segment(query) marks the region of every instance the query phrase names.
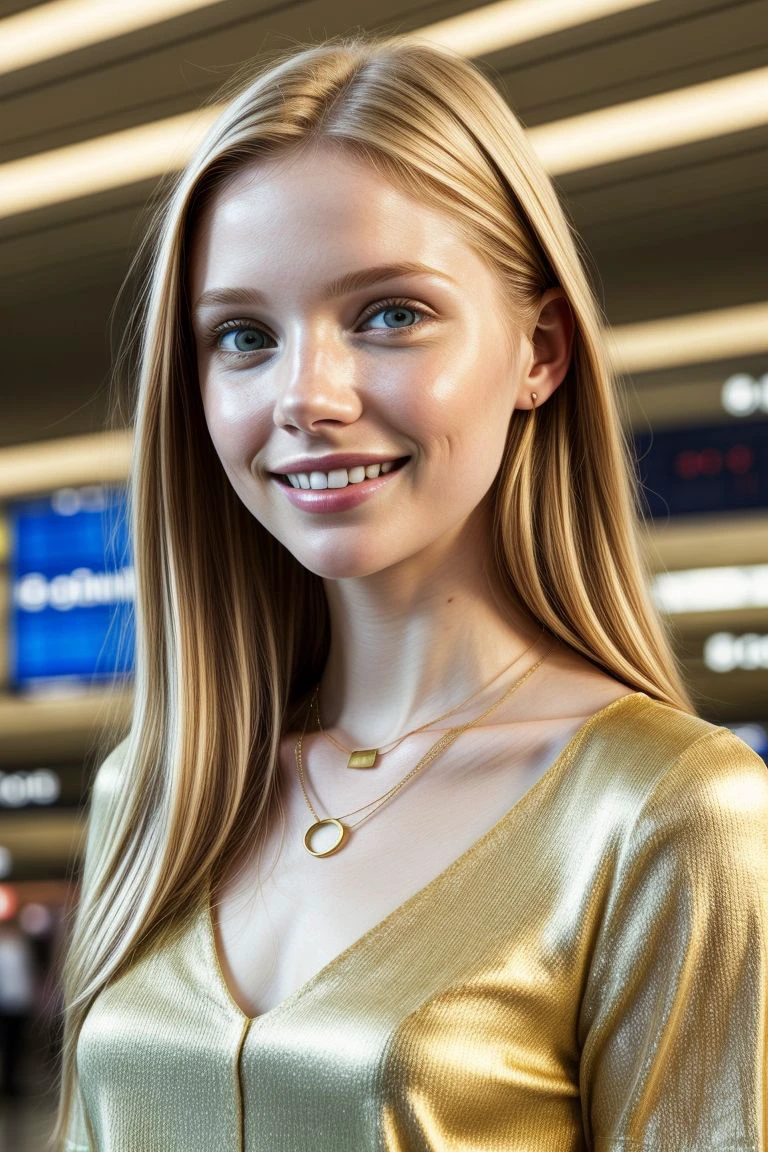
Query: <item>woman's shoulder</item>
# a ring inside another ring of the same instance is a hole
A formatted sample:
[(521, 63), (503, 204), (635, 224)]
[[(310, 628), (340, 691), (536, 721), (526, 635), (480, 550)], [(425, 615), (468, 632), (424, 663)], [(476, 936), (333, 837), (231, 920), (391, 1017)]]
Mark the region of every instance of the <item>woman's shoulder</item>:
[(562, 646), (556, 646), (548, 663), (548, 677), (544, 680), (546, 705), (554, 716), (563, 710), (563, 701), (567, 701), (567, 711), (589, 718), (576, 733), (569, 759), (580, 759), (586, 769), (593, 765), (599, 777), (605, 774), (616, 787), (624, 781), (631, 790), (642, 794), (653, 787), (677, 765), (675, 772), (694, 771), (701, 755), (706, 765), (711, 765), (713, 756), (733, 763), (734, 756), (762, 763), (756, 753), (730, 730), (627, 684), (602, 670), (598, 670), (580, 655)]
[[(651, 801), (658, 808), (673, 803), (681, 804), (693, 814), (703, 816), (715, 809), (733, 822), (749, 813), (768, 828), (768, 766), (756, 751), (729, 728), (706, 721), (699, 717), (691, 717), (693, 725), (674, 718), (660, 717), (658, 723), (661, 731), (671, 735), (674, 751), (667, 768), (654, 783)], [(660, 713), (663, 706), (648, 711)]]
[(712, 765), (713, 758), (726, 764), (745, 759), (768, 769), (757, 753), (730, 729), (683, 710), (640, 691), (635, 691), (620, 696), (598, 711), (584, 728), (592, 738), (592, 744), (635, 763), (646, 763), (650, 769), (665, 774), (674, 763), (685, 761), (692, 769), (701, 761)]
[(754, 749), (728, 728), (676, 708), (643, 693), (633, 693), (603, 711), (603, 721), (593, 733), (592, 747), (607, 765), (607, 783), (616, 788), (631, 788), (635, 800), (633, 826), (637, 844), (647, 836), (660, 840), (666, 831), (680, 844), (687, 836), (705, 838), (725, 852), (725, 841), (762, 842), (764, 852), (768, 852), (768, 766)]

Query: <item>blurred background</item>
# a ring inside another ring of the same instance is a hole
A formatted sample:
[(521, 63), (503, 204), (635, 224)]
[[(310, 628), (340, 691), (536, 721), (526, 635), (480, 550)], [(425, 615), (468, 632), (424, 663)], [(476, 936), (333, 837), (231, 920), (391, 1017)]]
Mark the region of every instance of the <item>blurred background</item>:
[(668, 619), (699, 713), (733, 729), (765, 758), (768, 752), (768, 10), (764, 0), (508, 0), (480, 7), (455, 0), (392, 0), (384, 6), (359, 0), (64, 0), (38, 4), (1, 0), (0, 10), (0, 308), (0, 935), (0, 1150), (43, 1149), (53, 1113), (59, 1041), (58, 971), (66, 915), (75, 900), (96, 740), (108, 716), (127, 727), (130, 710), (132, 569), (123, 505), (132, 433), (109, 422), (111, 360), (132, 300), (115, 301), (146, 224), (148, 201), (162, 175), (182, 164), (216, 109), (200, 107), (233, 71), (262, 52), (361, 28), (426, 36), (477, 61), (517, 111), (585, 246), (585, 259), (606, 317), (643, 484), (642, 536), (656, 601)]

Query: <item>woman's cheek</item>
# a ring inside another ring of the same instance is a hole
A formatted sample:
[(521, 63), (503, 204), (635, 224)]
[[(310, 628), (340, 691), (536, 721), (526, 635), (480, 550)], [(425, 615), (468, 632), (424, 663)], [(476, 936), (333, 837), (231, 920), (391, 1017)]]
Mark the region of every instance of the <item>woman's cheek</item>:
[(253, 456), (260, 450), (259, 430), (264, 423), (252, 406), (242, 398), (225, 391), (210, 390), (204, 402), (205, 413), (210, 435), (219, 456), (235, 466), (243, 466), (247, 469)]

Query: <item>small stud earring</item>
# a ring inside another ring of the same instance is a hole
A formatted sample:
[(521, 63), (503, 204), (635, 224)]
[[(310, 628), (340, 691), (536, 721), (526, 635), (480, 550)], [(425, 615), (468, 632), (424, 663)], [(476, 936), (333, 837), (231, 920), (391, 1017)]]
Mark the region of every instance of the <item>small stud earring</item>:
[(533, 405), (535, 408), (537, 397), (537, 393), (532, 391), (531, 396), (533, 401)]

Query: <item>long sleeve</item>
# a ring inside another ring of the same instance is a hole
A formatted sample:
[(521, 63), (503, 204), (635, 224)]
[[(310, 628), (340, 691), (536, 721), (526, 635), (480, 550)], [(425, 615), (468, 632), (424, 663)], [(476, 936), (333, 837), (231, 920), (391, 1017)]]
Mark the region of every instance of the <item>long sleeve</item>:
[(580, 1085), (584, 1131), (592, 1152), (768, 1152), (768, 1074), (766, 1063), (768, 1028), (768, 768), (756, 753), (726, 728), (718, 728), (694, 741), (651, 790), (621, 848), (598, 932), (580, 1015)]
[[(115, 796), (115, 774), (119, 771), (125, 741), (116, 747), (100, 766), (95, 776), (92, 788), (88, 822), (88, 830), (82, 871), (81, 894), (86, 890), (103, 847), (108, 826), (111, 803)], [(76, 1077), (73, 1104), (64, 1147), (65, 1152), (93, 1152), (88, 1133), (78, 1077)]]

